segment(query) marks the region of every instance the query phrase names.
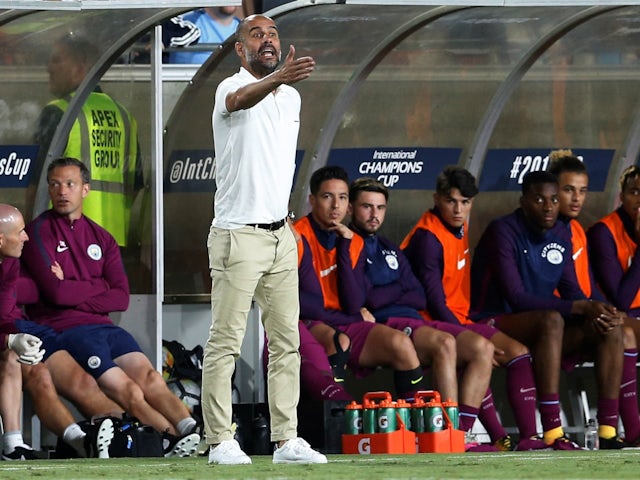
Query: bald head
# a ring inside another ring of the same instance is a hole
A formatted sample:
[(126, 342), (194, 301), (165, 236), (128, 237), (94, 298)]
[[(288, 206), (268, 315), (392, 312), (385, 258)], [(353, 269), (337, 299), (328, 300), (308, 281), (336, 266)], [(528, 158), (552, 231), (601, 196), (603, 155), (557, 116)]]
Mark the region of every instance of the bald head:
[(5, 204), (0, 204), (0, 261), (5, 258), (10, 257), (15, 258), (19, 258), (22, 252), (24, 242), (29, 239), (25, 231), (25, 226), (23, 216), (17, 208), (11, 205)]
[(255, 14), (247, 17), (241, 20), (236, 29), (235, 37), (236, 41), (243, 43), (245, 42), (253, 25), (257, 20), (266, 22), (271, 24), (275, 29), (275, 22), (271, 18), (261, 14)]
[(13, 225), (18, 221), (23, 222), (23, 217), (19, 210), (15, 207), (11, 205), (7, 204), (0, 204), (0, 233), (5, 233)]

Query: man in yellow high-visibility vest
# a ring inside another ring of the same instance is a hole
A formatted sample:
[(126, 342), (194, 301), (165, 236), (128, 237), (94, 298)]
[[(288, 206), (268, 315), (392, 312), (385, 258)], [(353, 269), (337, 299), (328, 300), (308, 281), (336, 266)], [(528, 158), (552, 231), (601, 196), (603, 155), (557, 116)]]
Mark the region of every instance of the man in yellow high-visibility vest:
[[(112, 234), (121, 247), (129, 245), (130, 213), (135, 194), (143, 185), (143, 177), (137, 138), (137, 122), (124, 106), (97, 88), (90, 93), (72, 127), (64, 150), (59, 156), (79, 158), (89, 168), (92, 180), (92, 194), (86, 201), (84, 207), (85, 214)], [(41, 172), (57, 127), (78, 87), (98, 57), (98, 50), (89, 40), (71, 32), (59, 39), (54, 45), (47, 67), (50, 90), (57, 98), (46, 106), (40, 115), (35, 140), (40, 146), (37, 170)], [(32, 175), (33, 181), (38, 182), (40, 175)]]

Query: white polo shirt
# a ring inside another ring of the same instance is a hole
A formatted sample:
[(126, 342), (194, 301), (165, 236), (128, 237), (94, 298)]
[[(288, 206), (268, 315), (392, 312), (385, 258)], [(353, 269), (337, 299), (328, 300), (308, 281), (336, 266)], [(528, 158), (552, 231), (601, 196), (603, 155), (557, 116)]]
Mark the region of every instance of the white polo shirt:
[(217, 190), (214, 199), (214, 218), (212, 224), (220, 228), (232, 229), (255, 223), (270, 223), (283, 219), (287, 214), (295, 167), (295, 155), (299, 129), (301, 100), (298, 91), (287, 85), (281, 85), (275, 93), (271, 93), (252, 108), (231, 112), (227, 111), (225, 101), (227, 94), (258, 79), (242, 67), (239, 72), (221, 82), (216, 91), (212, 120), (215, 153)]

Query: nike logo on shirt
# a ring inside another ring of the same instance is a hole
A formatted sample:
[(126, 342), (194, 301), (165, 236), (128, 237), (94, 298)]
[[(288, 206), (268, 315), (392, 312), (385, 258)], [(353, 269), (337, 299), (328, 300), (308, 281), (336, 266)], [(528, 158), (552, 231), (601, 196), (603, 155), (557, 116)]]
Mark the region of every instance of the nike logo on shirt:
[(69, 248), (64, 241), (60, 240), (58, 246), (57, 244), (56, 251), (59, 253), (61, 253), (65, 251)]
[(576, 251), (573, 255), (572, 257), (574, 261), (579, 257), (583, 250), (583, 247), (582, 247)]
[(337, 269), (337, 264), (335, 264), (326, 269), (321, 271), (320, 274), (321, 277), (325, 277), (335, 270)]

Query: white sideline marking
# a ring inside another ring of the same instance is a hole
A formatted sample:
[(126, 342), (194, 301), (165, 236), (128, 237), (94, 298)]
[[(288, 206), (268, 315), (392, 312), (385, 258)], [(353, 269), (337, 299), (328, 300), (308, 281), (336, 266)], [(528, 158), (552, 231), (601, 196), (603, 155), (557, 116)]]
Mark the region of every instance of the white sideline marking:
[[(445, 454), (449, 458), (453, 459), (458, 458), (472, 458), (476, 461), (486, 458), (493, 461), (497, 458), (502, 458), (507, 462), (511, 462), (515, 459), (522, 460), (546, 460), (553, 459), (557, 461), (584, 459), (584, 453), (566, 454), (559, 455), (554, 451), (547, 452), (537, 452), (533, 453), (517, 452), (509, 452), (511, 453), (500, 452)], [(376, 454), (364, 455), (354, 459), (355, 455), (351, 455), (347, 458), (341, 460), (340, 455), (330, 456), (330, 463), (353, 462), (365, 463), (378, 462), (403, 462), (414, 456), (410, 454), (399, 457), (392, 457)], [(624, 456), (628, 456), (632, 453), (628, 451), (598, 451), (598, 456), (603, 459), (608, 458), (618, 458)], [(425, 460), (432, 458), (429, 453), (418, 453), (417, 456), (424, 456)]]
[[(15, 466), (7, 467), (0, 465), (0, 471), (11, 471), (30, 470), (28, 471), (37, 470), (45, 470), (66, 469), (70, 468), (68, 464), (60, 465), (35, 465), (34, 462), (28, 462), (24, 461)], [(83, 465), (82, 469), (103, 469), (108, 466), (122, 468), (122, 464), (115, 464), (109, 465), (107, 462), (99, 464), (91, 465)], [(167, 467), (172, 465), (175, 463), (165, 463), (167, 464), (158, 463), (148, 464), (136, 463), (136, 467)]]

